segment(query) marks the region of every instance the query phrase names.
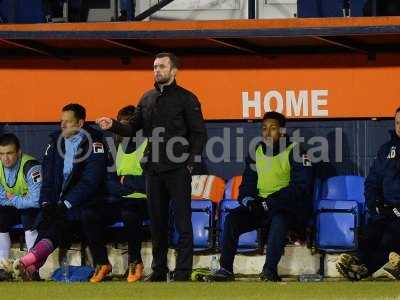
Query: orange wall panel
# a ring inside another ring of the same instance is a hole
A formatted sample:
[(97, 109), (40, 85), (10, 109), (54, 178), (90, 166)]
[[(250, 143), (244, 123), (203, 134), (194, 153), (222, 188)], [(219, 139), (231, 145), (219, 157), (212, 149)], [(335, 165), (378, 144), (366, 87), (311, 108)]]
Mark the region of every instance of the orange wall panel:
[[(371, 117), (390, 117), (400, 104), (400, 54), (379, 55), (375, 61), (368, 61), (365, 55), (337, 54), (335, 55), (288, 55), (275, 57), (247, 56), (233, 56), (229, 57), (215, 56), (187, 57), (182, 60), (183, 67), (178, 74), (178, 83), (192, 91), (199, 97), (205, 118), (216, 120), (258, 118), (268, 109), (278, 109), (290, 117), (301, 118), (348, 118)], [(67, 61), (51, 59), (18, 59), (0, 60), (0, 98), (1, 103), (0, 122), (51, 122), (58, 121), (61, 107), (70, 102), (78, 102), (86, 106), (89, 120), (93, 120), (100, 116), (115, 116), (119, 108), (128, 104), (136, 104), (141, 95), (152, 86), (152, 58), (134, 58), (129, 65), (123, 65), (119, 59), (78, 59)]]

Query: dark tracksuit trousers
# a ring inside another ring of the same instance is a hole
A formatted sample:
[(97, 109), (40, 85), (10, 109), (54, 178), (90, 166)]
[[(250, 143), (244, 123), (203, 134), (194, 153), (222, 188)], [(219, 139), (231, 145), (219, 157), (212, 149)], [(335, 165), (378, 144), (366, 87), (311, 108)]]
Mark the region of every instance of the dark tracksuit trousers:
[(392, 217), (386, 217), (372, 222), (365, 227), (359, 240), (359, 248), (357, 253), (362, 262), (366, 265), (370, 274), (373, 273), (387, 263), (388, 259), (389, 253), (393, 251), (400, 253), (400, 218)]
[(192, 270), (193, 256), (193, 235), (191, 219), (191, 176), (187, 168), (182, 167), (177, 169), (156, 174), (152, 173), (146, 175), (146, 186), (148, 201), (148, 206), (151, 224), (152, 246), (153, 261), (152, 266), (153, 271), (157, 273), (164, 274), (168, 273), (167, 258), (168, 249), (169, 223), (170, 208), (171, 206), (173, 212), (175, 225), (179, 236), (175, 274), (176, 277), (181, 277), (189, 276)]
[(121, 197), (118, 202), (107, 204), (104, 215), (108, 225), (112, 224), (118, 221), (122, 220), (124, 227), (123, 229), (126, 235), (128, 244), (128, 263), (142, 262), (141, 249), (144, 234), (143, 225), (143, 221), (148, 219), (147, 204), (147, 198), (141, 198), (136, 199), (132, 198), (125, 198)]
[(233, 264), (237, 249), (239, 237), (241, 234), (266, 226), (268, 230), (266, 261), (262, 270), (268, 269), (274, 272), (277, 272), (277, 266), (283, 254), (288, 234), (290, 222), (290, 216), (284, 213), (275, 213), (277, 214), (266, 213), (262, 216), (256, 215), (250, 212), (246, 207), (241, 206), (228, 213), (224, 226), (224, 230), (220, 262), (221, 267), (233, 273)]
[(9, 232), (11, 226), (21, 223), (24, 230), (33, 230), (40, 210), (38, 208), (18, 209), (14, 207), (10, 206), (0, 206), (0, 232)]
[(71, 217), (68, 216), (66, 220), (61, 220), (53, 222), (43, 222), (39, 225), (38, 232), (37, 242), (43, 239), (48, 239), (52, 242), (54, 249), (58, 247), (65, 248), (69, 248), (74, 236), (82, 232), (85, 240), (86, 240), (92, 256), (95, 265), (103, 265), (108, 263), (107, 249), (106, 249), (103, 238), (104, 235), (101, 209), (96, 207), (90, 207), (86, 208), (81, 208)]

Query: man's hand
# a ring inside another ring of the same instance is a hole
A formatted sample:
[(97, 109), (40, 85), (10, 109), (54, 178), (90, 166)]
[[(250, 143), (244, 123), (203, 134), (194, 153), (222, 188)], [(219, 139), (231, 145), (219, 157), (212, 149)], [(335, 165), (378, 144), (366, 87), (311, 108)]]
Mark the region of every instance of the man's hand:
[(187, 165), (186, 167), (189, 172), (189, 174), (193, 174), (192, 173), (194, 169), (194, 166), (190, 164), (191, 165)]
[(7, 199), (11, 201), (14, 197), (14, 194), (10, 192), (6, 192), (6, 195)]
[(103, 130), (108, 130), (112, 127), (113, 123), (113, 119), (106, 117), (101, 117), (97, 119), (96, 120), (96, 124)]
[(259, 200), (255, 199), (255, 200), (249, 202), (248, 204), (248, 208), (250, 212), (257, 214), (262, 213), (263, 209), (261, 202)]
[(266, 201), (261, 201), (264, 199), (259, 198), (255, 199), (251, 197), (246, 197), (242, 200), (242, 204), (252, 213), (256, 216), (262, 216), (264, 213), (268, 211), (268, 207), (266, 203)]

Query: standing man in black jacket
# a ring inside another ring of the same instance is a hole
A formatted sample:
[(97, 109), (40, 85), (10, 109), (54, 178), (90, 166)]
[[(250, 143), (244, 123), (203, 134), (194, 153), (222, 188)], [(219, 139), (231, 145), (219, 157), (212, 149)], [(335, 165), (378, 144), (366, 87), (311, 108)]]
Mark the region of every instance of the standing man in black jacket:
[(149, 139), (144, 155), (143, 168), (146, 175), (146, 186), (149, 212), (151, 221), (151, 229), (153, 248), (153, 261), (152, 266), (153, 272), (146, 280), (151, 281), (166, 281), (168, 270), (167, 264), (169, 204), (171, 199), (175, 220), (175, 224), (180, 238), (178, 244), (176, 266), (173, 279), (177, 281), (186, 281), (190, 279), (193, 259), (193, 238), (191, 218), (191, 173), (195, 162), (199, 161), (206, 138), (206, 131), (199, 101), (193, 93), (177, 85), (175, 78), (178, 68), (178, 64), (176, 56), (170, 53), (161, 53), (155, 56), (154, 70), (155, 87), (143, 95), (137, 107), (135, 114), (130, 121), (129, 125), (124, 125), (110, 118), (102, 117), (96, 121), (103, 130), (109, 130), (119, 135), (133, 137), (138, 130), (143, 129), (144, 136)]

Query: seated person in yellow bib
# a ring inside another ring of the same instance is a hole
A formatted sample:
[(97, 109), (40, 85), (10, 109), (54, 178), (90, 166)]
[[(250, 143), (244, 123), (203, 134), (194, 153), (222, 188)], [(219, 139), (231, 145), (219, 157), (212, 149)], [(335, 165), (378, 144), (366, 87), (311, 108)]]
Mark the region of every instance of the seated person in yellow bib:
[[(109, 195), (106, 216), (108, 223), (122, 220), (126, 236), (128, 239), (128, 259), (127, 282), (135, 282), (142, 279), (144, 268), (141, 255), (141, 245), (143, 237), (143, 220), (148, 219), (147, 204), (145, 190), (145, 178), (140, 163), (147, 144), (147, 139), (138, 140), (129, 138), (122, 138), (118, 136), (116, 138), (117, 150), (115, 162), (115, 169), (108, 172), (107, 189)], [(118, 113), (117, 120), (122, 123), (128, 123), (135, 111), (135, 107), (131, 105), (121, 109)]]
[(262, 125), (262, 141), (249, 154), (239, 191), (238, 201), (241, 205), (229, 213), (224, 224), (224, 228), (219, 271), (206, 277), (208, 281), (231, 281), (235, 279), (233, 271), (233, 264), (237, 249), (238, 241), (240, 235), (258, 228), (267, 228), (267, 242), (266, 261), (260, 275), (262, 281), (281, 281), (277, 271), (277, 267), (283, 253), (290, 229), (298, 229), (306, 224), (311, 211), (311, 197), (313, 174), (311, 163), (306, 154), (301, 151), (299, 145), (283, 134), (283, 129), (287, 120), (282, 114), (275, 112), (268, 112), (263, 116)]
[(28, 252), (34, 244), (38, 234), (34, 227), (39, 211), (39, 200), (42, 181), (42, 172), (40, 163), (32, 157), (22, 152), (18, 138), (13, 133), (7, 133), (0, 136), (0, 268), (5, 269), (11, 267), (9, 259), (11, 243), (9, 231), (11, 226), (21, 223), (25, 234), (25, 239)]

